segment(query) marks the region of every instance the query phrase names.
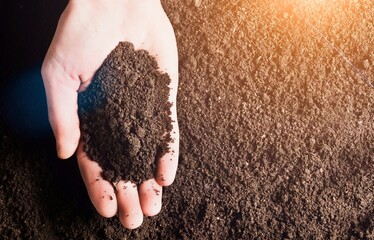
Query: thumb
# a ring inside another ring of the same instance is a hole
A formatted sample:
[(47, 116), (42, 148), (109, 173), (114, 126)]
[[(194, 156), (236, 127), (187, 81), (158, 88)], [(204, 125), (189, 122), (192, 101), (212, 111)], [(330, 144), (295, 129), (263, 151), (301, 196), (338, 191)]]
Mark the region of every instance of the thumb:
[(80, 85), (80, 81), (79, 78), (75, 79), (65, 72), (62, 66), (52, 61), (43, 63), (42, 70), (42, 75), (47, 97), (48, 111), (49, 120), (56, 139), (57, 153), (59, 158), (66, 159), (73, 155), (77, 148), (80, 136), (77, 98), (78, 96), (77, 91)]

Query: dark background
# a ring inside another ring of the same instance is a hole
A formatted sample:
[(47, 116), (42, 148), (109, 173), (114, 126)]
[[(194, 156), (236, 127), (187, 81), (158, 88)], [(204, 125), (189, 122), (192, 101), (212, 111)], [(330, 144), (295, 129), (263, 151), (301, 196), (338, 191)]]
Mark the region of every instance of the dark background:
[(1, 116), (0, 125), (1, 129), (11, 135), (16, 135), (23, 140), (33, 140), (52, 136), (48, 121), (45, 94), (40, 72), (41, 65), (53, 36), (59, 17), (66, 5), (68, 1), (52, 1), (38, 0), (34, 1), (18, 0), (16, 1), (1, 1), (0, 8), (2, 13), (0, 17), (1, 30), (0, 85), (0, 98), (1, 102), (0, 115)]
[(14, 1), (1, 1), (0, 8), (2, 13), (0, 18), (2, 33), (1, 31), (2, 50), (0, 62), (0, 76), (2, 85), (11, 79), (17, 76), (23, 71), (36, 65), (41, 65), (45, 54), (52, 39), (59, 17), (68, 1), (56, 1), (36, 0), (32, 1), (24, 0), (16, 0)]

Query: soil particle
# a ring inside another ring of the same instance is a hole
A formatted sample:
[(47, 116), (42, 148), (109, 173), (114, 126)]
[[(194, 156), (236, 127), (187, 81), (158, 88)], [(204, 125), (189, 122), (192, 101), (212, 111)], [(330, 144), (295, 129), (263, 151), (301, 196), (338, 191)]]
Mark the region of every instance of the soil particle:
[[(170, 140), (171, 123), (170, 112), (170, 103), (168, 102), (170, 77), (166, 74), (160, 73), (155, 58), (143, 50), (134, 50), (132, 43), (122, 42), (112, 51), (96, 74), (92, 82), (86, 90), (79, 94), (79, 113), (82, 131), (82, 138), (84, 142), (84, 150), (91, 159), (98, 162), (103, 169), (104, 178), (112, 182), (117, 182), (121, 180), (130, 180), (138, 183), (154, 176), (156, 156), (162, 156), (167, 150), (167, 144)], [(168, 135), (160, 137), (166, 133)]]
[(153, 188), (154, 191), (157, 196), (160, 195), (160, 190)]

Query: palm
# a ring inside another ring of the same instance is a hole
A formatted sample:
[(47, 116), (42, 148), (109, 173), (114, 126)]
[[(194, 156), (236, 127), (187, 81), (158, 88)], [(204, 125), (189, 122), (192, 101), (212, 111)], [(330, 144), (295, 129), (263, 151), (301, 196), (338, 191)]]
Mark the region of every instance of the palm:
[[(151, 179), (143, 183), (137, 188), (131, 187), (129, 182), (118, 182), (116, 195), (111, 183), (104, 181), (96, 181), (102, 170), (96, 162), (90, 160), (82, 149), (82, 143), (80, 143), (77, 152), (78, 163), (91, 200), (100, 214), (107, 217), (112, 217), (118, 211), (120, 220), (126, 228), (135, 228), (141, 224), (144, 215), (154, 215), (158, 213), (161, 207), (161, 187), (171, 184), (174, 179), (178, 160), (179, 134), (176, 113), (176, 97), (178, 81), (178, 66), (177, 53), (174, 33), (169, 21), (158, 1), (144, 1), (130, 0), (120, 4), (93, 5), (89, 3), (79, 4), (73, 1), (70, 2), (60, 19), (58, 27), (44, 62), (42, 70), (47, 96), (50, 121), (56, 137), (58, 153), (61, 158), (67, 158), (73, 154), (77, 147), (80, 134), (77, 110), (77, 91), (83, 90), (90, 82), (94, 74), (106, 57), (116, 46), (121, 41), (128, 41), (133, 43), (136, 49), (144, 49), (150, 52), (157, 60), (161, 71), (167, 72), (171, 78), (171, 91), (169, 100), (173, 103), (172, 110), (173, 128), (172, 137), (176, 140), (169, 144), (173, 151), (159, 160), (155, 179)], [(150, 187), (158, 191), (147, 191)]]

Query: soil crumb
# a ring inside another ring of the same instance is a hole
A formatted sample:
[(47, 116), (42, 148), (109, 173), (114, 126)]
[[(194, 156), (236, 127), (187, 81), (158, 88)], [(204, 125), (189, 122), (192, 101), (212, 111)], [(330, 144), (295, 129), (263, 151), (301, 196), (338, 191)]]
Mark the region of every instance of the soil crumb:
[(91, 160), (97, 161), (103, 169), (103, 176), (107, 181), (115, 182), (122, 180), (129, 180), (138, 183), (153, 176), (156, 157), (164, 154), (167, 150), (167, 144), (170, 139), (170, 132), (172, 128), (170, 114), (171, 103), (168, 102), (170, 77), (165, 73), (160, 72), (155, 58), (144, 50), (135, 50), (133, 44), (128, 42), (121, 42), (108, 56), (96, 74), (92, 82), (86, 90), (80, 93), (78, 98), (80, 122), (84, 144), (83, 149)]

